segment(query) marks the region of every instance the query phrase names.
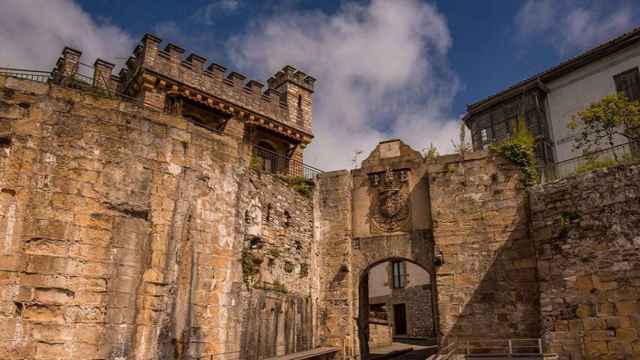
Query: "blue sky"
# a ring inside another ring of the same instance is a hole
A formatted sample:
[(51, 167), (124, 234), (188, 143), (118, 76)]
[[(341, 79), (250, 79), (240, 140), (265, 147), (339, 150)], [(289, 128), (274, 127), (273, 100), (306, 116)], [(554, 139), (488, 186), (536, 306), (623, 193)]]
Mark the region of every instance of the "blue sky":
[[(76, 47), (85, 54), (83, 61), (91, 64), (97, 56), (121, 63), (144, 32), (150, 32), (233, 70), (239, 70), (262, 81), (283, 65), (291, 64), (319, 78), (315, 109), (316, 140), (307, 153), (308, 161), (324, 168), (350, 167), (356, 151), (368, 153), (378, 140), (388, 137), (401, 137), (419, 150), (434, 142), (444, 153), (451, 149), (451, 139), (457, 136), (457, 121), (468, 103), (482, 99), (512, 84), (638, 25), (640, 1), (618, 0), (495, 0), (477, 1), (461, 0), (431, 1), (409, 0), (331, 1), (293, 0), (183, 0), (179, 2), (167, 0), (144, 1), (106, 0), (7, 0), (3, 7), (8, 10), (0, 17), (0, 65), (14, 66), (51, 67), (64, 44)], [(33, 3), (41, 1), (40, 13), (33, 14)]]

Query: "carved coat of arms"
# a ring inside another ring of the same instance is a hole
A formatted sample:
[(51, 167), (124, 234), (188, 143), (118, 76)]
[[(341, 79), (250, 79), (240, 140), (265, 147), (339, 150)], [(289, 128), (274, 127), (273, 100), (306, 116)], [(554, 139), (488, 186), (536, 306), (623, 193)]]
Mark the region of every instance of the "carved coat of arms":
[(385, 233), (401, 231), (405, 229), (409, 216), (408, 193), (408, 169), (395, 170), (388, 169), (384, 172), (369, 174), (370, 184), (373, 189), (373, 196), (371, 216), (371, 231), (374, 233)]

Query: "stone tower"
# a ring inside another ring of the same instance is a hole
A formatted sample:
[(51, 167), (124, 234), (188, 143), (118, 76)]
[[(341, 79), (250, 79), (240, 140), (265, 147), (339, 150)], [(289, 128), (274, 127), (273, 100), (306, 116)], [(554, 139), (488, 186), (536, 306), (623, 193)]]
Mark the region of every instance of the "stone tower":
[[(111, 73), (115, 66), (100, 59), (95, 64), (94, 79), (99, 80), (94, 84), (77, 84), (85, 88), (89, 85), (126, 95), (143, 103), (146, 107), (179, 116), (196, 125), (224, 136), (242, 138), (255, 166), (269, 172), (290, 176), (310, 176), (309, 167), (303, 166), (303, 150), (312, 140), (312, 101), (315, 79), (291, 66), (286, 66), (269, 79), (267, 90), (260, 81), (248, 80), (245, 75), (235, 72), (227, 72), (226, 68), (213, 62), (207, 66), (207, 58), (194, 53), (184, 57), (185, 49), (173, 43), (167, 43), (163, 51), (160, 46), (163, 40), (152, 34), (146, 33), (117, 77)], [(81, 52), (66, 47), (54, 71), (59, 83), (63, 80), (78, 82), (76, 74)]]
[[(297, 70), (291, 66), (285, 66), (283, 69), (267, 80), (269, 90), (278, 92), (281, 97), (281, 102), (287, 106), (288, 118), (290, 122), (308, 134), (312, 134), (313, 114), (312, 116), (313, 102), (313, 96), (315, 79), (301, 71)], [(297, 146), (291, 150), (291, 157), (295, 163), (302, 163), (303, 159), (303, 151), (307, 144), (301, 142), (300, 146)]]
[(308, 132), (312, 133), (312, 115), (313, 95), (315, 79), (301, 71), (297, 70), (291, 66), (286, 66), (267, 81), (269, 88), (278, 91), (281, 95), (281, 101), (287, 104), (289, 120), (301, 127)]

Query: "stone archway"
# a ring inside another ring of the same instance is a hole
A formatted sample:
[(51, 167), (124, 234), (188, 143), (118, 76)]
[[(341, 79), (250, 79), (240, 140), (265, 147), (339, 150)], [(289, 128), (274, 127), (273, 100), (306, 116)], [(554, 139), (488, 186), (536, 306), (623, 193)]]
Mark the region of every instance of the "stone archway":
[(435, 284), (433, 257), (434, 247), (432, 235), (426, 166), (421, 155), (399, 140), (392, 140), (379, 144), (357, 170), (352, 171), (352, 232), (353, 236), (350, 262), (353, 286), (353, 312), (359, 320), (356, 330), (359, 351), (365, 357), (368, 352), (365, 333), (367, 329), (366, 316), (361, 316), (363, 311), (368, 311), (367, 307), (362, 308), (362, 278), (373, 265), (392, 259), (401, 259), (418, 265), (431, 275), (431, 284)]
[[(359, 273), (358, 280), (358, 314), (357, 321), (360, 358), (365, 360), (370, 358), (370, 352), (369, 343), (371, 339), (370, 328), (370, 314), (371, 310), (369, 301), (370, 299), (369, 278), (371, 270), (382, 264), (388, 263), (405, 262), (417, 265), (419, 269), (426, 273), (429, 278), (430, 289), (426, 292), (429, 299), (423, 299), (428, 305), (417, 310), (421, 315), (429, 317), (432, 337), (437, 333), (438, 326), (435, 313), (437, 307), (435, 302), (436, 300), (433, 289), (435, 288), (433, 272), (428, 271), (423, 264), (416, 262), (415, 260), (402, 257), (390, 257), (381, 259), (369, 264), (366, 268)], [(391, 325), (390, 317), (388, 326), (393, 329), (393, 336), (395, 336), (395, 325)], [(393, 314), (393, 320), (396, 321), (395, 316)], [(389, 297), (398, 296), (394, 294)]]
[[(363, 311), (360, 304), (362, 277), (372, 265), (392, 259), (401, 259), (417, 264), (429, 273), (433, 289), (432, 304), (435, 304), (434, 250), (426, 164), (420, 154), (399, 140), (391, 140), (379, 144), (376, 148), (363, 162), (361, 167), (350, 172), (337, 172), (324, 174), (318, 178), (318, 238), (322, 239), (320, 249), (322, 264), (320, 311), (321, 341), (342, 350), (344, 359), (366, 359), (367, 348), (361, 333), (366, 331), (361, 322), (365, 320), (358, 315)], [(437, 312), (433, 317), (437, 320)]]

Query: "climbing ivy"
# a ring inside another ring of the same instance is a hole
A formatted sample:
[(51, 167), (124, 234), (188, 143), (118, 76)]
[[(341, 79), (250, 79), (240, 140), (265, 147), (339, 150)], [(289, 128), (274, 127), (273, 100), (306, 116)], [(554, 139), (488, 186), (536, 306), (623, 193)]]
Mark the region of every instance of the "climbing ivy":
[(293, 189), (302, 195), (308, 198), (312, 198), (313, 192), (313, 181), (307, 179), (301, 176), (295, 176), (275, 175), (279, 178), (284, 181)]
[(247, 286), (251, 286), (252, 281), (253, 282), (254, 278), (259, 272), (261, 260), (257, 257), (248, 249), (243, 249), (241, 261), (242, 263), (243, 277), (244, 281)]
[(495, 144), (491, 144), (489, 148), (492, 151), (501, 155), (518, 166), (522, 174), (522, 182), (526, 187), (531, 186), (539, 182), (539, 177), (537, 169), (537, 162), (535, 156), (535, 140), (533, 136), (526, 126), (524, 118), (520, 118), (514, 125), (515, 130), (512, 136), (506, 140)]

